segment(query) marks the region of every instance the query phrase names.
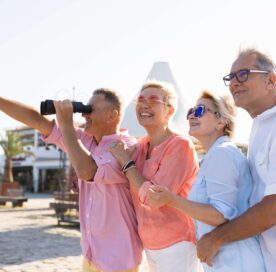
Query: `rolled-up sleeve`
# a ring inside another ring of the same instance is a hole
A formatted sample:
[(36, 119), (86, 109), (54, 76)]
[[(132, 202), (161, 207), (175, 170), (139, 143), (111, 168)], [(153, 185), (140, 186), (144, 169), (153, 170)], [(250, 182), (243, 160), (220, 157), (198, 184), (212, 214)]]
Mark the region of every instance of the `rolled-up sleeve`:
[(147, 192), (150, 187), (152, 184), (151, 182), (147, 181), (145, 181), (141, 186), (139, 189), (139, 196), (140, 202), (144, 203), (145, 205), (147, 194)]
[(233, 155), (224, 148), (220, 148), (215, 151), (205, 160), (206, 166), (204, 178), (206, 181), (206, 190), (209, 203), (221, 213), (223, 214), (224, 218), (230, 220), (236, 217), (238, 213), (237, 205), (238, 199), (238, 191), (239, 169), (237, 163), (234, 158)]
[[(94, 180), (96, 182), (104, 184), (112, 184), (125, 183), (129, 183), (128, 180), (125, 175), (122, 171), (120, 164), (118, 162), (112, 155), (108, 150), (100, 155), (96, 154), (92, 154), (92, 157), (96, 163), (98, 169), (95, 175)], [(136, 147), (134, 152), (132, 156), (133, 161), (137, 158), (137, 151), (138, 146), (136, 146), (136, 142), (132, 140), (132, 138), (128, 137), (130, 138), (125, 138), (123, 139), (125, 143), (128, 147), (135, 146)]]
[(97, 166), (97, 171), (94, 177), (94, 182), (105, 184), (109, 184), (126, 183), (128, 182), (127, 179), (123, 173), (119, 164), (116, 160), (111, 154), (110, 152), (106, 151), (106, 152), (101, 155), (101, 156), (91, 154)]
[[(61, 132), (55, 120), (54, 121), (54, 125), (51, 133), (47, 137), (43, 135), (41, 137), (44, 142), (48, 144), (54, 144), (59, 148), (66, 152), (66, 147), (65, 147)], [(75, 129), (77, 137), (81, 142), (85, 142), (87, 137), (87, 134), (85, 133), (80, 129)]]
[(64, 151), (65, 151), (65, 147), (63, 141), (61, 133), (57, 125), (56, 121), (54, 121), (54, 125), (52, 131), (47, 137), (43, 135), (41, 137), (44, 142), (48, 144), (55, 144), (56, 146)]

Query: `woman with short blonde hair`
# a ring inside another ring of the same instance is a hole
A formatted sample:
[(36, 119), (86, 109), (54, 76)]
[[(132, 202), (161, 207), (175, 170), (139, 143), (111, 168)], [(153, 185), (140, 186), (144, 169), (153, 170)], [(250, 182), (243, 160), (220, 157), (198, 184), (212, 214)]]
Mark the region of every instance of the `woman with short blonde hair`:
[(190, 217), (185, 214), (178, 211), (171, 207), (167, 207), (159, 209), (152, 208), (148, 197), (151, 186), (155, 184), (166, 186), (172, 191), (184, 198), (187, 197), (198, 168), (195, 152), (191, 141), (183, 136), (177, 134), (170, 129), (169, 123), (175, 110), (175, 94), (171, 86), (162, 82), (152, 81), (148, 81), (142, 87), (136, 101), (136, 114), (140, 125), (144, 127), (148, 134), (140, 139), (136, 151), (138, 155), (136, 162), (131, 161), (129, 155), (124, 149), (124, 145), (120, 142), (114, 143), (110, 150), (112, 154), (116, 157), (129, 181), (133, 194), (133, 198), (137, 216), (139, 234), (144, 246), (150, 272), (196, 272), (201, 271), (201, 265), (196, 255), (195, 246), (195, 232), (194, 225)]

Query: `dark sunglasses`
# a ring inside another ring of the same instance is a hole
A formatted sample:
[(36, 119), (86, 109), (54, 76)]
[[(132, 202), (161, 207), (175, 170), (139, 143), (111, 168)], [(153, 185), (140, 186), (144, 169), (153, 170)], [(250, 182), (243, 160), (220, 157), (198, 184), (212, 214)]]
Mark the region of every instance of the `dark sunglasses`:
[(258, 70), (244, 69), (242, 69), (236, 72), (231, 73), (223, 77), (224, 84), (227, 86), (231, 85), (230, 84), (232, 79), (236, 78), (236, 80), (240, 83), (242, 83), (248, 80), (248, 77), (250, 73), (254, 73), (269, 74), (269, 72), (268, 71)]
[(192, 113), (194, 117), (199, 118), (203, 116), (206, 111), (208, 111), (216, 115), (219, 115), (219, 113), (212, 110), (208, 108), (203, 104), (200, 104), (194, 107), (189, 109), (187, 113), (187, 117), (186, 115), (187, 121)]

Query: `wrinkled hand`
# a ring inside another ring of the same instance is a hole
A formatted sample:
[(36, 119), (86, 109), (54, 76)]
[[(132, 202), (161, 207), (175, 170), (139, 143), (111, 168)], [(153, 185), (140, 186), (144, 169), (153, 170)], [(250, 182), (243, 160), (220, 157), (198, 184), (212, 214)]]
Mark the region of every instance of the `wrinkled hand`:
[(172, 201), (173, 195), (166, 187), (159, 185), (153, 185), (151, 186), (150, 186), (147, 192), (147, 205), (153, 208), (155, 208), (157, 209), (163, 206), (167, 205)]
[(60, 127), (61, 126), (68, 125), (72, 125), (73, 123), (73, 106), (71, 101), (69, 100), (65, 100), (61, 101), (54, 101), (54, 105), (56, 110), (56, 115), (57, 121)]
[(127, 146), (123, 141), (118, 141), (114, 143), (113, 143), (110, 145), (109, 150), (113, 156), (117, 159), (119, 163), (120, 163), (122, 167), (126, 161), (130, 160), (131, 155), (132, 155), (135, 150), (135, 146), (133, 146), (129, 148)]
[(212, 266), (212, 261), (214, 257), (217, 253), (221, 245), (220, 244), (215, 238), (212, 232), (209, 232), (202, 236), (200, 240), (197, 241), (197, 255), (201, 262), (205, 262), (206, 263), (210, 266)]

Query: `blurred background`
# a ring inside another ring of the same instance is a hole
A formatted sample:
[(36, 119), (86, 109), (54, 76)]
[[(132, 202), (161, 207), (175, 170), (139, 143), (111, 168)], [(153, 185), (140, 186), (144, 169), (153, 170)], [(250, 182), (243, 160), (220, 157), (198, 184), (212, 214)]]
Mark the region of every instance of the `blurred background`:
[[(222, 77), (227, 74), (240, 47), (255, 46), (276, 58), (275, 19), (276, 2), (272, 0), (257, 1), (247, 0), (240, 1), (212, 0), (207, 1), (201, 0), (190, 1), (182, 0), (141, 0), (137, 1), (125, 0), (110, 1), (105, 0), (0, 0), (0, 94), (27, 103), (39, 108), (40, 101), (47, 99), (61, 99), (68, 98), (86, 102), (94, 89), (101, 87), (111, 87), (124, 95), (127, 104), (132, 100), (149, 73), (154, 63), (158, 61), (165, 61), (169, 63), (181, 91), (192, 105), (202, 89), (208, 89), (221, 93), (229, 92), (222, 82)], [(243, 140), (247, 140), (251, 121), (243, 111), (239, 115), (239, 121), (236, 138)], [(0, 134), (4, 129), (17, 125), (15, 121), (0, 113)]]
[[(140, 137), (143, 132), (134, 130), (138, 127), (135, 116), (133, 100), (141, 86), (148, 77), (171, 82), (176, 88), (180, 98), (179, 109), (174, 119), (176, 127), (184, 133), (188, 130), (185, 116), (187, 108), (193, 105), (201, 91), (207, 89), (222, 94), (230, 93), (221, 78), (227, 74), (240, 48), (254, 46), (276, 58), (275, 19), (275, 1), (271, 0), (256, 1), (196, 0), (192, 1), (180, 0), (141, 0), (137, 1), (125, 0), (46, 0), (0, 0), (0, 95), (30, 104), (39, 110), (41, 100), (50, 99), (68, 99), (87, 102), (95, 88), (108, 87), (115, 89), (124, 97), (127, 110), (122, 126), (129, 128), (132, 134)], [(28, 180), (33, 191), (54, 190), (56, 185), (50, 190), (52, 180), (60, 179), (60, 170), (67, 166), (67, 175), (70, 171), (70, 165), (65, 155), (54, 147), (44, 145), (40, 140), (38, 134), (0, 112), (0, 136), (5, 137), (6, 131), (17, 131), (29, 146), (29, 152), (35, 152), (36, 159), (20, 155), (13, 157), (13, 170), (18, 179)], [(244, 110), (239, 109), (235, 141), (247, 144), (252, 120)], [(0, 176), (3, 172), (4, 160), (3, 149), (0, 148)], [(76, 122), (81, 122), (81, 114), (74, 114)], [(42, 181), (47, 179), (47, 187)]]

